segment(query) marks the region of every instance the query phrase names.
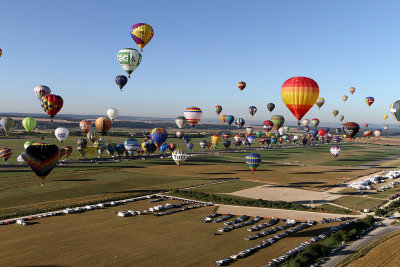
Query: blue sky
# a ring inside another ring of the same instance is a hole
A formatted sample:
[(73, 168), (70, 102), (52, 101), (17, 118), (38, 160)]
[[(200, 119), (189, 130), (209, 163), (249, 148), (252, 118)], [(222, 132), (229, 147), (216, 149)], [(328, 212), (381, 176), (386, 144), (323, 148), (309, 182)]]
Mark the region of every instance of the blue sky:
[[(122, 115), (174, 117), (182, 115), (185, 108), (192, 105), (203, 108), (203, 118), (215, 118), (214, 105), (223, 106), (222, 113), (244, 118), (248, 122), (260, 121), (271, 118), (265, 104), (272, 102), (277, 105), (273, 113), (283, 115), (289, 122), (296, 120), (281, 100), (280, 87), (286, 79), (296, 76), (307, 76), (319, 83), (320, 95), (327, 101), (322, 108), (313, 107), (305, 117), (310, 119), (317, 117), (323, 122), (340, 122), (332, 116), (332, 109), (338, 109), (345, 117), (345, 121), (382, 124), (396, 122), (389, 111), (389, 105), (400, 97), (398, 85), (400, 81), (399, 49), (400, 37), (400, 19), (398, 12), (400, 5), (398, 1), (362, 1), (234, 1), (38, 1), (12, 1), (2, 2), (0, 22), (0, 47), (4, 51), (0, 61), (0, 90), (7, 99), (2, 101), (0, 112), (42, 112), (39, 102), (33, 93), (33, 87), (41, 84), (48, 85), (54, 93), (64, 97), (64, 106), (60, 113), (85, 114), (104, 114), (109, 107), (116, 107)], [(113, 81), (116, 75), (125, 74), (116, 59), (118, 50), (127, 47), (138, 48), (130, 36), (130, 26), (140, 22), (151, 24), (155, 32), (153, 40), (144, 48), (142, 62), (135, 72), (121, 93)], [(368, 96), (375, 96), (375, 102), (369, 109), (363, 100)], [(252, 104), (259, 109), (253, 119), (246, 110)], [(241, 93), (237, 88), (237, 82), (244, 80), (248, 87)], [(355, 94), (351, 96), (348, 89), (351, 85), (357, 88)], [(344, 103), (340, 97), (345, 94), (350, 98)], [(383, 123), (382, 114), (389, 114), (388, 120)]]

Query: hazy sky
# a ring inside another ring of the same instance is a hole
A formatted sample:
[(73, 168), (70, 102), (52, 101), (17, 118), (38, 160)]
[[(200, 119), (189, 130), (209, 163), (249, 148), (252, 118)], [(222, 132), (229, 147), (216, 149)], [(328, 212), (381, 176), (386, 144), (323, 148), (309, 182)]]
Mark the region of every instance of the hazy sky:
[[(387, 123), (396, 123), (389, 111), (390, 103), (400, 98), (400, 66), (399, 62), (400, 26), (400, 2), (396, 1), (224, 1), (70, 1), (2, 1), (0, 21), (0, 48), (4, 51), (0, 61), (0, 88), (2, 97), (0, 112), (43, 112), (32, 90), (37, 85), (47, 85), (64, 99), (64, 106), (60, 113), (85, 114), (103, 114), (109, 107), (116, 107), (122, 115), (175, 117), (183, 114), (185, 107), (193, 105), (202, 108), (204, 118), (215, 118), (214, 105), (223, 106), (222, 113), (242, 117), (249, 122), (271, 118), (265, 104), (272, 102), (276, 104), (275, 114), (283, 115), (289, 122), (296, 120), (283, 103), (280, 94), (280, 87), (286, 79), (296, 76), (307, 76), (319, 83), (320, 95), (327, 100), (321, 110), (314, 106), (305, 117), (310, 119), (317, 117), (323, 122), (339, 121), (332, 115), (332, 109), (337, 109), (350, 121), (384, 124), (382, 114), (389, 114)], [(114, 76), (125, 73), (116, 61), (117, 50), (128, 47), (138, 48), (130, 35), (130, 26), (140, 22), (149, 23), (154, 29), (154, 39), (144, 48), (142, 61), (121, 93), (115, 83)], [(369, 109), (363, 100), (368, 96), (375, 96), (375, 102)], [(250, 105), (256, 106), (258, 111), (252, 120), (247, 110)], [(241, 93), (237, 88), (237, 82), (244, 80), (248, 87)], [(351, 85), (357, 88), (352, 96), (348, 90)], [(345, 94), (350, 98), (344, 103), (340, 98)]]

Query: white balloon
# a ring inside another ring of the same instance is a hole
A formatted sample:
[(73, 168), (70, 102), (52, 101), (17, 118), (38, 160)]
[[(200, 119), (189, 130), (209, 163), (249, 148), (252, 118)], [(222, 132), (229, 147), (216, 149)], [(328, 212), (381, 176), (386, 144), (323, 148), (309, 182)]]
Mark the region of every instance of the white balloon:
[(278, 130), (279, 133), (282, 137), (286, 132), (286, 130), (282, 127), (281, 126)]
[(247, 126), (246, 131), (248, 134), (252, 134), (253, 130), (253, 127), (248, 127)]
[(115, 108), (111, 108), (107, 110), (107, 115), (113, 122), (119, 115), (119, 111)]
[(44, 85), (39, 85), (34, 88), (34, 92), (37, 98), (40, 99), (44, 96), (51, 93), (51, 91), (49, 87)]
[(127, 49), (122, 49), (118, 52), (117, 59), (122, 68), (128, 73), (128, 77), (130, 77), (130, 74), (140, 65), (142, 58), (142, 56), (138, 50), (131, 48), (125, 48)]
[(55, 135), (57, 139), (61, 142), (65, 141), (67, 138), (69, 134), (69, 130), (66, 128), (60, 127), (55, 130)]

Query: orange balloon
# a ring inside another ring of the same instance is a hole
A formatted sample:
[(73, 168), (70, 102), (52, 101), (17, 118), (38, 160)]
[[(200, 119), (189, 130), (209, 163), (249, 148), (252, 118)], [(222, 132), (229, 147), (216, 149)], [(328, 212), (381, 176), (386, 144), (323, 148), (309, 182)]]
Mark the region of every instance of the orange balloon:
[(98, 117), (95, 122), (95, 126), (97, 130), (101, 135), (105, 135), (110, 129), (112, 125), (112, 121), (109, 118), (105, 117)]

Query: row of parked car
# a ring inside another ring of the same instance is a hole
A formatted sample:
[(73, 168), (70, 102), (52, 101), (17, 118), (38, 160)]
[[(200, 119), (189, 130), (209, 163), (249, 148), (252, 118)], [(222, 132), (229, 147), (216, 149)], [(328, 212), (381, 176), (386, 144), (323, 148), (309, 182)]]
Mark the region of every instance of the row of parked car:
[(244, 240), (252, 240), (260, 238), (268, 235), (273, 234), (279, 231), (286, 229), (290, 227), (292, 227), (296, 225), (296, 222), (290, 222), (284, 225), (280, 225), (282, 226), (272, 228), (267, 230), (262, 231), (254, 235), (249, 236), (244, 238)]
[(209, 205), (210, 204), (200, 205), (196, 204), (196, 205), (187, 206), (179, 209), (162, 212), (158, 212), (160, 213), (153, 214), (153, 216), (161, 216), (168, 215), (172, 214), (189, 210), (194, 209), (195, 209)]
[[(242, 251), (241, 251), (237, 254), (233, 255), (228, 258), (225, 258), (221, 260), (219, 260), (214, 263), (216, 266), (220, 266), (227, 265), (238, 259), (243, 258), (244, 258), (253, 254), (259, 250), (263, 248), (265, 248), (277, 242), (281, 239), (306, 228), (310, 227), (310, 225), (306, 223), (301, 223), (301, 224), (294, 228), (274, 236), (266, 240), (264, 240), (259, 244), (248, 248)], [(288, 222), (291, 223), (293, 222)]]
[(254, 226), (250, 227), (252, 228), (247, 229), (247, 231), (254, 232), (254, 231), (258, 231), (265, 228), (272, 226), (278, 223), (280, 220), (276, 218), (273, 218), (268, 221), (269, 222), (264, 223)]
[(258, 222), (264, 218), (257, 216), (250, 220), (248, 220), (250, 217), (246, 215), (241, 216), (241, 217), (229, 222), (223, 223), (229, 226), (221, 228), (217, 231), (221, 232), (225, 232), (232, 231), (232, 230), (240, 228), (254, 224)]
[(350, 217), (342, 217), (338, 218), (324, 218), (318, 223), (329, 223), (338, 222), (345, 221), (350, 219)]
[[(318, 236), (312, 238), (308, 241), (302, 243), (298, 246), (288, 251), (279, 257), (274, 259), (268, 263), (265, 267), (273, 267), (281, 265), (283, 263), (291, 258), (295, 256), (300, 252), (301, 252), (312, 242), (316, 242), (320, 240), (324, 239), (348, 225), (355, 222), (359, 220), (360, 219), (355, 219), (348, 221), (340, 224), (340, 225), (332, 227), (327, 231), (322, 233)], [(320, 222), (325, 221), (324, 219)], [(337, 218), (340, 219), (342, 218)]]

